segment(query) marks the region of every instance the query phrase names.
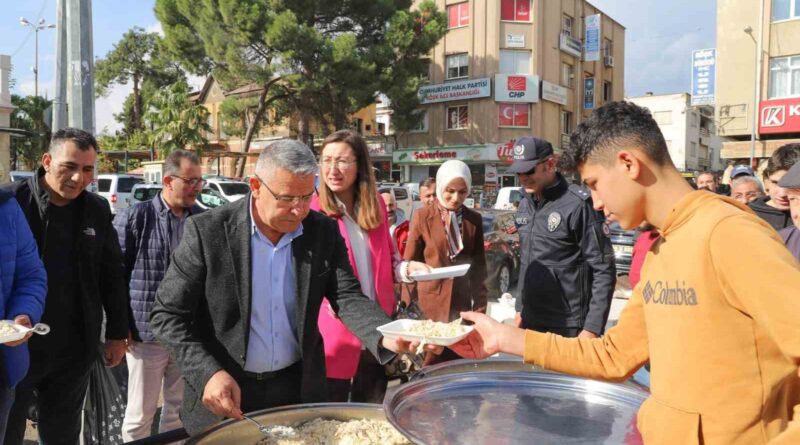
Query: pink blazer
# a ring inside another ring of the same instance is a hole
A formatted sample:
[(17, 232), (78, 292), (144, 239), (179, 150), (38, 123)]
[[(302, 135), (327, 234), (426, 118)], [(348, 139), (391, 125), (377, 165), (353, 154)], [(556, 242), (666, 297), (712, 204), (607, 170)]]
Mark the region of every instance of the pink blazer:
[[(326, 363), (326, 374), (328, 378), (347, 379), (353, 378), (357, 370), (361, 352), (361, 342), (356, 336), (352, 334), (340, 320), (331, 315), (332, 311), (329, 301), (325, 298), (319, 314), (318, 323), (319, 329), (323, 338)], [(391, 316), (394, 310), (396, 302), (394, 290), (394, 272), (392, 264), (392, 240), (389, 232), (385, 206), (382, 198), (378, 197), (380, 210), (382, 215), (382, 224), (368, 233), (369, 254), (373, 271), (374, 286), (376, 291), (376, 300), (386, 314)], [(357, 278), (358, 273), (345, 223), (342, 218), (335, 218), (337, 222), (348, 249), (348, 258)], [(311, 204), (311, 209), (319, 211), (320, 207), (318, 196), (314, 195)]]

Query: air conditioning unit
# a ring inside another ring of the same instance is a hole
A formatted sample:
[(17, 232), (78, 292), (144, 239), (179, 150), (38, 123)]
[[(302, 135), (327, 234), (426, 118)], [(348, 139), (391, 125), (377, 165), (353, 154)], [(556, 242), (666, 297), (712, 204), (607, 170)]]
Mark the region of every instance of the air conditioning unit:
[(604, 56), (604, 66), (607, 67), (613, 67), (614, 65), (614, 60), (613, 56)]

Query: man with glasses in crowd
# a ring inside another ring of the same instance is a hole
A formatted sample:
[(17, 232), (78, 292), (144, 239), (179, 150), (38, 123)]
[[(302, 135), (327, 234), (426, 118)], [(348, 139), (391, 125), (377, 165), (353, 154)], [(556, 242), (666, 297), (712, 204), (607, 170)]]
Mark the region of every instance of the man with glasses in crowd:
[(126, 356), (128, 368), (128, 393), (126, 410), (122, 430), (122, 437), (125, 443), (149, 437), (163, 384), (163, 405), (160, 417), (159, 433), (182, 428), (179, 412), (184, 386), (181, 371), (167, 349), (157, 342), (150, 328), (150, 317), (157, 289), (169, 265), (171, 255), (179, 245), (187, 218), (203, 211), (195, 202), (204, 184), (201, 174), (200, 160), (195, 153), (184, 150), (176, 150), (167, 157), (163, 166), (163, 188), (152, 200), (134, 205), (119, 212), (114, 221), (123, 255), (126, 279), (129, 284), (130, 305), (132, 312), (130, 344)]
[(364, 295), (349, 263), (346, 246), (335, 221), (309, 209), (318, 167), (311, 149), (298, 141), (285, 140), (272, 143), (259, 155), (254, 176), (249, 181), (251, 192), (246, 198), (186, 220), (183, 238), (159, 287), (151, 319), (151, 328), (157, 339), (166, 346), (181, 368), (186, 382), (183, 402), (182, 419), (187, 432), (196, 433), (225, 417), (242, 419), (242, 413), (289, 404), (324, 401), (327, 397), (324, 349), (317, 323), (323, 297), (327, 297), (339, 317), (383, 365), (398, 352), (413, 352), (419, 343), (384, 339), (375, 328), (390, 321), (377, 304)]
[(514, 146), (514, 160), (507, 172), (517, 174), (525, 193), (518, 210), (516, 218), (522, 253), (519, 280), (519, 294), (516, 305), (518, 326), (542, 332), (550, 332), (569, 337), (594, 338), (603, 334), (616, 282), (613, 250), (607, 237), (603, 215), (593, 209), (591, 195), (583, 188), (571, 184), (556, 170), (556, 161), (551, 144), (543, 139), (523, 137)]
[(32, 178), (4, 186), (16, 196), (36, 240), (47, 274), (48, 289), (42, 321), (52, 327), (49, 335), (32, 337), (28, 342), (32, 362), (28, 375), (19, 383), (3, 443), (7, 445), (21, 445), (24, 439), (27, 413), (33, 398), (33, 391), (37, 391), (38, 430), (40, 440), (45, 444), (78, 443), (83, 402), (86, 394), (92, 364), (98, 359), (102, 325), (105, 317), (105, 365), (115, 367), (125, 355), (128, 332), (128, 302), (120, 249), (108, 202), (97, 195), (84, 191), (92, 181), (99, 146), (92, 135), (80, 129), (66, 128), (54, 133), (49, 150), (42, 158), (42, 166)]

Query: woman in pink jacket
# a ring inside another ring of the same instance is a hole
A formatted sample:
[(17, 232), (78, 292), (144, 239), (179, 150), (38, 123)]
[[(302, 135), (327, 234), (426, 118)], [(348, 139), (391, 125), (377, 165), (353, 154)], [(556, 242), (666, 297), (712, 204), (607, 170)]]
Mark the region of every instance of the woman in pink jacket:
[[(385, 205), (378, 193), (367, 145), (363, 138), (350, 130), (342, 130), (327, 136), (321, 148), (319, 194), (312, 202), (311, 207), (337, 220), (348, 249), (350, 262), (366, 296), (377, 302), (390, 317), (397, 303), (393, 285), (395, 281), (410, 281), (408, 274), (417, 270), (429, 270), (424, 264), (416, 262), (401, 262), (389, 233)], [(388, 381), (384, 369), (368, 351), (364, 350), (359, 340), (339, 321), (326, 298), (318, 321), (324, 344), (330, 401), (347, 402), (382, 403)]]

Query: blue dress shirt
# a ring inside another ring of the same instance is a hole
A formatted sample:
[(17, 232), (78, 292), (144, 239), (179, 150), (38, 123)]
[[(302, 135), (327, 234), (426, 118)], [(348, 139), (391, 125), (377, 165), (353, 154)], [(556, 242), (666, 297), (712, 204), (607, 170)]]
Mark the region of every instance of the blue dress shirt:
[(257, 227), (252, 217), (252, 202), (250, 207), (251, 225), (251, 269), (252, 283), (251, 292), (252, 298), (249, 337), (244, 370), (258, 373), (283, 369), (297, 362), (302, 357), (297, 335), (296, 316), (296, 289), (292, 241), (303, 234), (303, 226), (290, 233), (284, 234), (275, 246)]

